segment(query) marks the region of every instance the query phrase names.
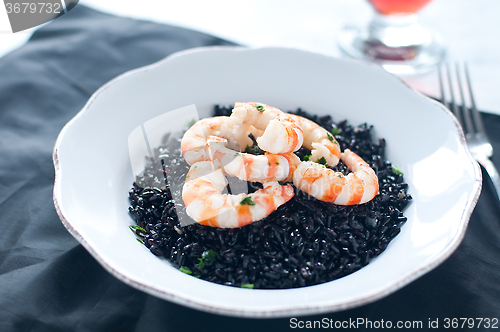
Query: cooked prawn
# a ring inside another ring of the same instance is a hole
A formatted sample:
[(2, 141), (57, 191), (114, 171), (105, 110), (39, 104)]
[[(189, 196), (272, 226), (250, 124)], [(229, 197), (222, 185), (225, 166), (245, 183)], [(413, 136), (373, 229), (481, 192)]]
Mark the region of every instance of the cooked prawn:
[(375, 172), (363, 159), (353, 152), (347, 149), (341, 154), (341, 159), (351, 171), (346, 177), (340, 172), (336, 172), (320, 164), (309, 161), (305, 161), (300, 164), (295, 171), (293, 177), (293, 182), (295, 186), (301, 190), (322, 201), (333, 203), (339, 205), (346, 205), (363, 204), (373, 199), (378, 192), (379, 187), (378, 182), (378, 178)]
[(213, 163), (209, 161), (201, 161), (192, 165), (186, 177), (186, 181), (183, 187), (182, 197), (185, 204), (187, 214), (196, 221), (202, 224), (215, 227), (228, 228), (234, 228), (243, 226), (259, 220), (263, 219), (289, 200), (294, 196), (294, 191), (291, 185), (281, 185), (276, 181), (264, 182), (264, 188), (250, 194), (245, 194), (231, 195), (222, 193), (227, 184), (227, 180), (220, 168), (217, 168), (217, 163)]
[(291, 181), (295, 170), (300, 163), (300, 159), (294, 153), (280, 154), (273, 154), (267, 153), (263, 155), (255, 155), (247, 153), (240, 153), (226, 147), (228, 140), (218, 137), (211, 136), (206, 140), (210, 150), (209, 154), (212, 161), (217, 161), (222, 165), (227, 175), (235, 176), (242, 180), (253, 182), (264, 182), (273, 180), (278, 181)]
[(248, 125), (233, 126), (232, 122), (229, 117), (221, 116), (202, 119), (193, 124), (184, 134), (181, 141), (181, 151), (186, 161), (191, 165), (199, 161), (206, 161), (210, 160), (206, 144), (208, 136), (219, 136), (227, 139), (231, 147), (239, 151), (246, 148), (247, 144), (251, 146), (254, 142), (248, 136), (251, 132), (253, 128)]
[(289, 114), (282, 111), (277, 108), (267, 105), (254, 102), (244, 103), (236, 102), (230, 117), (234, 126), (241, 126), (244, 131), (246, 125), (250, 125), (254, 127), (258, 130), (264, 130), (263, 134), (257, 138), (257, 144), (263, 150), (272, 153), (291, 153), (298, 150), (303, 145), (303, 133), (301, 128), (298, 124)]
[(304, 137), (303, 146), (311, 151), (310, 161), (317, 161), (324, 157), (328, 166), (334, 166), (338, 163), (341, 153), (339, 144), (331, 133), (329, 133), (326, 129), (314, 122), (301, 116), (290, 114), (290, 115), (300, 126), (302, 128)]

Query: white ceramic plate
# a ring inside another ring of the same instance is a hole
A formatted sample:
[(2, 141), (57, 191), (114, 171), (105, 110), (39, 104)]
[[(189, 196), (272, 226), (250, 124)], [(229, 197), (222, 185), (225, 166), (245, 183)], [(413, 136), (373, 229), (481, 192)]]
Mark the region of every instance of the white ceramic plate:
[[(252, 317), (276, 317), (312, 314), (342, 310), (375, 301), (397, 290), (442, 263), (457, 247), (463, 238), (469, 218), (480, 194), (481, 184), (480, 169), (469, 153), (461, 130), (454, 117), (441, 105), (417, 93), (377, 66), (350, 60), (343, 60), (298, 50), (274, 48), (255, 49), (211, 47), (177, 53), (155, 64), (126, 73), (108, 83), (96, 92), (79, 114), (64, 127), (56, 143), (53, 156), (56, 172), (54, 200), (57, 211), (65, 227), (111, 274), (126, 283), (145, 292), (182, 305), (218, 314)], [(194, 103), (201, 117), (209, 117), (215, 103), (229, 104), (236, 101), (258, 101), (289, 110), (299, 107), (318, 114), (331, 114), (335, 120), (348, 119), (353, 126), (366, 122), (375, 126), (375, 135), (387, 140), (387, 157), (403, 171), (413, 200), (405, 211), (408, 220), (401, 232), (382, 254), (361, 270), (338, 280), (315, 286), (285, 290), (249, 290), (219, 285), (194, 278), (176, 270), (167, 261), (157, 258), (138, 242), (127, 226), (133, 223), (127, 211), (128, 203), (127, 193), (134, 179), (128, 149), (128, 136), (136, 128), (154, 117)]]

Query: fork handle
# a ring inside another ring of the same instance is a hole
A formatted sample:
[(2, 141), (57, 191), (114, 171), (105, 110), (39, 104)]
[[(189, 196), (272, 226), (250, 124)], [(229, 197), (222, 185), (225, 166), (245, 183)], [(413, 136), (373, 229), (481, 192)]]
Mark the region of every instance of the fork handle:
[(491, 179), (497, 194), (499, 201), (500, 199), (500, 176), (496, 168), (489, 158), (483, 157), (485, 158), (478, 158), (476, 159), (484, 168), (488, 174), (490, 178)]

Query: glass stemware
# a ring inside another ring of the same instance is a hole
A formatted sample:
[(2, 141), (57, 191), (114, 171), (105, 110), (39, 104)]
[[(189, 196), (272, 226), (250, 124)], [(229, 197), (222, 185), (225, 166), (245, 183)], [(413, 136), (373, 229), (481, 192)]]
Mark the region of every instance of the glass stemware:
[(367, 26), (362, 28), (349, 26), (343, 28), (338, 37), (339, 46), (344, 53), (352, 57), (380, 63), (386, 70), (395, 74), (412, 74), (424, 72), (432, 69), (444, 58), (445, 50), (439, 37), (422, 27), (418, 22), (417, 12), (432, 0), (368, 0), (375, 10), (375, 15)]

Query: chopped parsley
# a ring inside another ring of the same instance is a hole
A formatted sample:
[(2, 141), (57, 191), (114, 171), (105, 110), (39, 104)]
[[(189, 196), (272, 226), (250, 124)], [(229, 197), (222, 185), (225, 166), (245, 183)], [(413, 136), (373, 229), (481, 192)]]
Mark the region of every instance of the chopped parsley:
[(403, 175), (404, 174), (398, 167), (393, 164), (392, 163), (391, 167), (394, 173), (395, 172), (397, 174)]
[(333, 142), (334, 139), (333, 136), (328, 133), (327, 132), (327, 136), (330, 141)]
[(254, 288), (254, 284), (241, 284), (241, 288), (252, 289)]
[(181, 266), (179, 269), (179, 271), (180, 271), (186, 274), (191, 275), (192, 273), (192, 272), (189, 268), (185, 266)]
[(326, 157), (321, 157), (321, 158), (317, 160), (317, 163), (321, 164), (326, 166), (327, 162), (325, 158)]
[(265, 111), (265, 107), (261, 105), (255, 105), (255, 106), (257, 110), (262, 112)]
[(145, 244), (144, 241), (139, 238), (136, 238), (136, 240), (140, 243), (144, 245)]
[(218, 255), (218, 252), (212, 249), (210, 249), (208, 250), (203, 252), (202, 255), (202, 259), (209, 261), (215, 261)]
[(313, 155), (305, 155), (303, 158), (304, 161), (309, 161), (312, 156)]
[(340, 178), (344, 178), (345, 177), (341, 174), (336, 175)]
[(266, 153), (265, 151), (261, 149), (258, 145), (250, 146), (247, 145), (247, 146), (244, 151), (245, 153), (249, 153), (255, 155), (262, 155)]
[(335, 128), (332, 128), (331, 132), (334, 136), (336, 135), (340, 135), (341, 132), (340, 131), (338, 128), (334, 127)]
[(136, 232), (137, 230), (143, 233), (147, 233), (147, 231), (139, 226), (137, 225), (129, 225), (129, 227), (132, 231)]
[(255, 205), (256, 203), (252, 201), (251, 197), (249, 196), (246, 197), (240, 201), (240, 204), (243, 205)]
[(204, 268), (206, 264), (205, 262), (208, 261), (213, 262), (214, 260), (215, 262), (218, 255), (217, 251), (213, 250), (214, 249), (210, 249), (208, 250), (203, 252), (201, 257), (197, 259), (199, 260), (198, 266), (200, 269)]

